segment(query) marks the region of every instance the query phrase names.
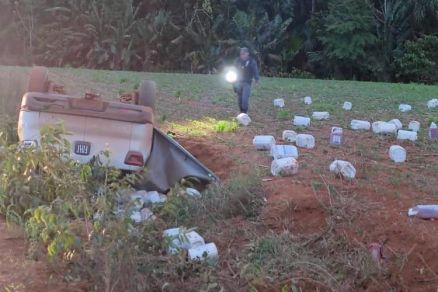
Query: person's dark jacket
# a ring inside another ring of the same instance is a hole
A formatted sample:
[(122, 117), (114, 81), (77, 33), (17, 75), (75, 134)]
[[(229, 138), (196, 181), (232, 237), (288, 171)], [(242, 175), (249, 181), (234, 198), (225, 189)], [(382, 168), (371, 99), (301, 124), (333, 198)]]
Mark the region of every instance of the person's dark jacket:
[(255, 81), (259, 81), (259, 72), (257, 63), (253, 58), (249, 58), (246, 60), (242, 60), (241, 58), (237, 58), (234, 63), (234, 65), (237, 69), (238, 71), (239, 81), (243, 82), (252, 83), (253, 78)]

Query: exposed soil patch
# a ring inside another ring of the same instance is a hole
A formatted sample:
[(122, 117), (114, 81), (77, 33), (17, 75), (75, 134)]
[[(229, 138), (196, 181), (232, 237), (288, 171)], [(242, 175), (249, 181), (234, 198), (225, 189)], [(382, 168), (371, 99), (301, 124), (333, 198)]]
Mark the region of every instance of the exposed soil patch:
[(13, 291), (73, 291), (85, 291), (80, 288), (72, 284), (68, 285), (60, 280), (63, 276), (60, 274), (55, 274), (48, 266), (46, 260), (36, 261), (26, 258), (27, 250), (27, 245), (24, 238), (23, 231), (18, 227), (5, 222), (4, 218), (0, 217), (0, 286), (2, 290)]

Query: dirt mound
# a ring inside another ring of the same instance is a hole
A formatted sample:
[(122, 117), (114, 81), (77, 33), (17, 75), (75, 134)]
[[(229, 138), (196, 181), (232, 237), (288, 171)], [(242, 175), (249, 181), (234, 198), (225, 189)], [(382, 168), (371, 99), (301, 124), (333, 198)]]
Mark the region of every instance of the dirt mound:
[(222, 180), (227, 179), (232, 171), (234, 164), (232, 160), (227, 156), (230, 150), (226, 145), (220, 144), (215, 144), (205, 138), (193, 138), (177, 137), (176, 140), (195, 157), (211, 170)]

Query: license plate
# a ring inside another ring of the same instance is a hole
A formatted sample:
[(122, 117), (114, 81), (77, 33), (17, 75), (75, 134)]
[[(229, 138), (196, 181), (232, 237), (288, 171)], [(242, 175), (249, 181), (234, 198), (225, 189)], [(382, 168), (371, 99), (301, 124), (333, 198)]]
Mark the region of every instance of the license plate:
[(74, 145), (74, 153), (78, 155), (83, 155), (85, 156), (90, 154), (91, 144), (92, 143), (80, 141), (76, 141)]

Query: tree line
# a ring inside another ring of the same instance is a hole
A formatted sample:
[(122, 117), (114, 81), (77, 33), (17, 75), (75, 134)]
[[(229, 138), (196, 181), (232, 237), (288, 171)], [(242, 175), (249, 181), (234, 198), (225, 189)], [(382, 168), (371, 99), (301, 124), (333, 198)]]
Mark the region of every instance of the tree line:
[(0, 0), (0, 62), (4, 64), (64, 66), (120, 70), (169, 71), (204, 73), (216, 72), (237, 55), (237, 47), (248, 46), (259, 63), (264, 76), (284, 76), (308, 78), (326, 78), (434, 83), (438, 82), (438, 0), (185, 0)]

